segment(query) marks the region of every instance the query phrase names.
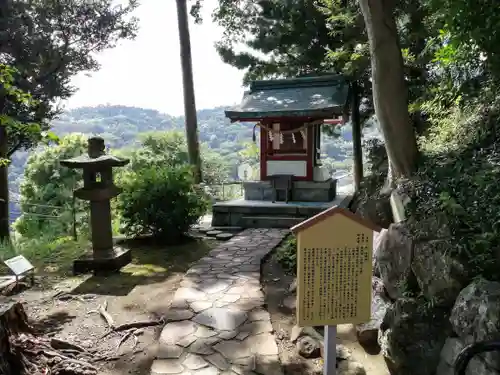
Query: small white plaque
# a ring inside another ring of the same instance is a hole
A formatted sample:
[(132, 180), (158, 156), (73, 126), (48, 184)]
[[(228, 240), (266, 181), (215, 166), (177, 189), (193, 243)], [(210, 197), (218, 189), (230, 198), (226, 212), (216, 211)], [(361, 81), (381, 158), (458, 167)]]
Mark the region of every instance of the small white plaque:
[(34, 266), (22, 255), (18, 255), (18, 256), (12, 258), (5, 261), (4, 262), (7, 267), (17, 276), (24, 274), (29, 271), (33, 270)]
[(249, 164), (245, 163), (238, 167), (238, 177), (243, 181), (248, 181), (252, 179), (253, 175), (253, 169)]

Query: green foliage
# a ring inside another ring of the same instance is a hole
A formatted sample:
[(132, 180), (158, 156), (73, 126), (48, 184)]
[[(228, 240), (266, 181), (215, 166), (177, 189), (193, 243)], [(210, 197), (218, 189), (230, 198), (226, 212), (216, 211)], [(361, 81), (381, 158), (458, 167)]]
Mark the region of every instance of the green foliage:
[(283, 268), (285, 272), (290, 273), (295, 275), (297, 270), (297, 241), (295, 235), (291, 235), (285, 238), (276, 251), (275, 258), (277, 261)]
[[(224, 29), (223, 39), (217, 44), (217, 49), (224, 61), (241, 69), (249, 68), (245, 76), (245, 82), (264, 77), (293, 76), (320, 72), (324, 70), (322, 64), (327, 46), (335, 47), (330, 43), (336, 43), (334, 39), (330, 38), (325, 16), (316, 7), (313, 1), (268, 1), (257, 4), (250, 0), (243, 0), (233, 1), (221, 0), (214, 14), (214, 18)], [(258, 53), (242, 52), (236, 52), (235, 46), (242, 44)]]
[[(119, 151), (130, 156), (133, 150), (141, 147), (141, 140), (145, 137), (145, 133), (160, 133), (173, 131), (184, 132), (184, 118), (165, 115), (153, 110), (132, 107), (118, 106), (100, 106), (79, 108), (66, 112), (52, 122), (54, 131), (61, 137), (75, 132), (84, 134), (88, 136), (98, 134), (103, 137), (112, 150)], [(242, 163), (250, 163), (258, 173), (258, 144), (252, 142), (252, 132), (253, 124), (231, 124), (224, 116), (224, 107), (197, 111), (198, 115), (202, 156), (205, 166), (205, 174), (212, 181), (218, 182), (224, 179), (237, 180), (237, 167)], [(352, 151), (350, 132), (350, 127), (346, 126), (341, 130), (341, 136), (337, 138), (330, 137), (325, 135), (322, 141), (322, 146), (325, 164), (332, 164), (332, 171), (334, 162), (342, 162), (350, 159)], [(19, 151), (11, 156), (12, 161), (9, 170), (9, 179), (10, 191), (17, 195), (22, 178), (24, 165), (29, 155), (29, 152)], [(159, 159), (167, 156), (163, 154), (153, 156)], [(220, 174), (213, 176), (212, 171), (220, 170)], [(216, 167), (221, 162), (225, 163), (222, 168)], [(346, 169), (341, 165), (337, 165), (336, 169)], [(209, 169), (208, 165), (215, 165)]]
[[(137, 29), (137, 20), (128, 16), (137, 7), (136, 0), (128, 0), (125, 5), (112, 5), (112, 0), (82, 1), (53, 1), (35, 0), (33, 1), (3, 1), (0, 6), (2, 21), (0, 25), (0, 53), (10, 65), (16, 69), (15, 84), (21, 91), (31, 93), (34, 101), (30, 107), (19, 106), (17, 101), (2, 103), (2, 115), (7, 115), (23, 123), (33, 122), (40, 124), (42, 131), (49, 128), (49, 121), (60, 111), (53, 103), (58, 99), (67, 99), (75, 90), (70, 84), (70, 78), (81, 71), (96, 70), (99, 66), (95, 58), (95, 53), (115, 46), (119, 40), (133, 38)], [(20, 149), (32, 147), (39, 140), (28, 137), (22, 130), (9, 133), (9, 155)]]
[[(73, 217), (73, 191), (77, 188), (81, 187), (83, 183), (81, 171), (60, 166), (60, 160), (68, 159), (85, 153), (87, 149), (87, 138), (80, 134), (74, 134), (62, 138), (59, 144), (55, 146), (46, 146), (29, 157), (24, 173), (24, 178), (20, 190), (21, 196), (20, 203), (23, 214), (17, 220), (14, 225), (15, 230), (22, 235), (30, 238), (37, 237), (41, 233), (49, 232), (61, 235), (68, 235), (72, 233)], [(88, 233), (88, 204), (80, 200), (75, 200), (75, 208), (77, 220), (77, 227), (81, 233)]]
[(497, 186), (500, 175), (500, 155), (498, 151), (499, 146), (497, 134), (500, 128), (500, 102), (484, 105), (478, 105), (465, 111), (456, 108), (448, 118), (436, 120), (429, 135), (421, 139), (422, 148), (425, 152), (418, 176), (412, 187), (413, 194), (412, 215), (417, 222), (425, 217), (445, 215), (452, 234), (452, 254), (466, 264), (471, 276), (481, 275), (488, 279), (500, 280), (498, 269), (500, 260), (497, 253), (500, 245), (499, 229), (500, 217), (500, 197)]
[(13, 257), (17, 255), (23, 255), (37, 268), (37, 272), (48, 273), (63, 273), (70, 274), (72, 271), (72, 264), (74, 260), (82, 255), (88, 250), (89, 246), (88, 242), (85, 238), (75, 241), (69, 236), (59, 236), (52, 233), (48, 233), (40, 232), (38, 238), (25, 238), (13, 239), (10, 244), (0, 243), (0, 260), (5, 260)]
[[(15, 86), (15, 79), (19, 74), (18, 70), (11, 66), (4, 64), (0, 64), (0, 100), (2, 101), (4, 110), (0, 114), (0, 126), (5, 126), (6, 136), (14, 134), (21, 135), (25, 138), (33, 141), (48, 140), (57, 140), (54, 134), (47, 132), (43, 132), (40, 124), (31, 120), (34, 118), (33, 113), (36, 109), (38, 102), (34, 100), (31, 94), (22, 90)], [(11, 114), (4, 109), (9, 106), (14, 107), (16, 111), (26, 114), (21, 119)], [(0, 163), (4, 164), (8, 161), (9, 153), (7, 149), (7, 155), (0, 155)]]
[(122, 180), (123, 193), (118, 197), (118, 209), (121, 214), (121, 222), (124, 234), (135, 236), (143, 234), (151, 234), (160, 240), (170, 242), (178, 241), (187, 230), (206, 212), (207, 203), (201, 192), (195, 189), (189, 167), (185, 166), (172, 166), (167, 168), (159, 166), (151, 166), (127, 173)]
[[(177, 131), (160, 132), (141, 134), (139, 138), (142, 146), (130, 152), (131, 163), (130, 168), (135, 171), (137, 171), (145, 167), (152, 166), (167, 168), (171, 166), (176, 166), (188, 164), (188, 156), (186, 140), (184, 133)], [(205, 183), (210, 184), (220, 183), (228, 179), (229, 166), (221, 156), (209, 148), (204, 144), (200, 146), (202, 161), (202, 171)]]
[(479, 54), (484, 54), (484, 59), (486, 66), (497, 74), (500, 73), (498, 66), (500, 59), (500, 54), (498, 48), (500, 40), (497, 36), (497, 30), (500, 24), (500, 11), (496, 3), (492, 2), (478, 2), (471, 0), (429, 0), (431, 9), (437, 13), (444, 32), (446, 33), (450, 47), (446, 46), (448, 56), (453, 59), (456, 57), (454, 51), (468, 52), (469, 57), (475, 54), (476, 59), (480, 57)]

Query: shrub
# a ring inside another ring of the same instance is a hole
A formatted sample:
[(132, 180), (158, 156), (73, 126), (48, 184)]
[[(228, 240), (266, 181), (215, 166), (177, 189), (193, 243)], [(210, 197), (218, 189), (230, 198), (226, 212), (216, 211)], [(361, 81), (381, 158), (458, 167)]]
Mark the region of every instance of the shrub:
[(189, 167), (175, 167), (163, 168), (154, 166), (128, 173), (122, 180), (123, 193), (118, 196), (118, 209), (121, 215), (121, 231), (127, 235), (134, 236), (145, 234), (150, 234), (161, 241), (168, 242), (177, 242), (189, 228), (193, 224), (206, 212), (207, 202), (201, 191), (195, 188)]
[(286, 238), (278, 248), (275, 257), (276, 261), (280, 264), (287, 273), (296, 274), (297, 264), (297, 243), (295, 235), (291, 235)]

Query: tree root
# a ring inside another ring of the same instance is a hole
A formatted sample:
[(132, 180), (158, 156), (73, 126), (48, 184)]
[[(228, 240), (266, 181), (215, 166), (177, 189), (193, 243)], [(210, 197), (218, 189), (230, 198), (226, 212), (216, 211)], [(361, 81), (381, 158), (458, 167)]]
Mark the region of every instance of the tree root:
[(115, 332), (119, 332), (128, 330), (134, 328), (144, 328), (154, 326), (162, 325), (165, 323), (163, 319), (158, 320), (138, 321), (136, 322), (126, 323), (115, 327), (113, 330)]
[[(58, 351), (50, 345), (50, 340), (40, 337), (36, 337), (30, 334), (21, 334), (11, 338), (11, 348), (22, 359), (24, 367), (24, 374), (37, 375), (45, 374), (58, 375), (98, 375), (98, 369), (89, 362), (88, 353), (84, 353), (75, 350), (71, 353), (62, 353)], [(85, 355), (85, 357), (79, 358), (75, 358), (79, 355)]]
[(77, 352), (83, 352), (87, 351), (83, 348), (79, 346), (60, 339), (52, 338), (50, 341), (50, 346), (55, 349), (62, 350), (73, 350)]
[(142, 334), (143, 330), (141, 329), (133, 328), (129, 330), (128, 330), (125, 334), (121, 339), (117, 346), (116, 351), (118, 352), (120, 347), (129, 337), (133, 336), (134, 340), (134, 344), (131, 350), (134, 350), (137, 345), (138, 341), (138, 336)]
[(157, 326), (165, 324), (165, 319), (140, 321), (127, 323), (116, 326), (112, 317), (107, 311), (107, 302), (105, 301), (99, 308), (97, 311), (90, 311), (87, 313), (99, 313), (103, 318), (106, 322), (109, 328), (107, 332), (98, 339), (101, 340), (113, 333), (117, 333), (121, 332), (126, 331), (120, 340), (117, 346), (116, 351), (118, 351), (123, 343), (131, 336), (135, 337), (134, 338), (134, 344), (132, 350), (134, 350), (138, 343), (138, 336), (142, 334), (143, 332), (142, 328)]
[(99, 313), (103, 318), (106, 322), (108, 326), (111, 330), (114, 330), (115, 324), (114, 326), (114, 321), (110, 314), (107, 311), (107, 305), (108, 307), (107, 301), (104, 301), (103, 305), (100, 306), (98, 310)]
[(7, 375), (97, 375), (98, 371), (97, 367), (92, 364), (93, 354), (78, 346), (59, 339), (50, 339), (37, 335), (28, 323), (28, 319), (22, 305), (18, 303), (0, 303), (0, 374)]

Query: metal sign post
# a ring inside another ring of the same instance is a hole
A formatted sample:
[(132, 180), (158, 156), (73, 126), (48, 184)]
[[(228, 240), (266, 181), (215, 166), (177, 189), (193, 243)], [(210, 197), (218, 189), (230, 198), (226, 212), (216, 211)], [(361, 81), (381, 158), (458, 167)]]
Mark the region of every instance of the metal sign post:
[(336, 341), (337, 325), (325, 325), (324, 328), (324, 360), (323, 375), (336, 375)]

